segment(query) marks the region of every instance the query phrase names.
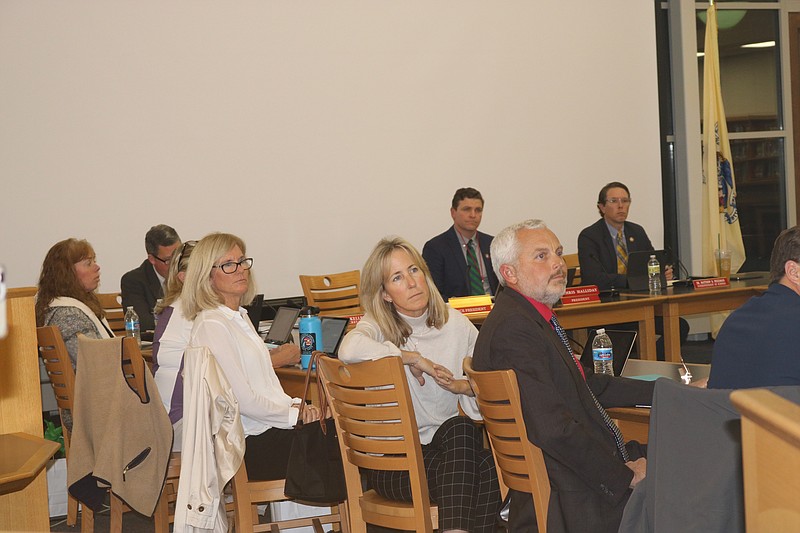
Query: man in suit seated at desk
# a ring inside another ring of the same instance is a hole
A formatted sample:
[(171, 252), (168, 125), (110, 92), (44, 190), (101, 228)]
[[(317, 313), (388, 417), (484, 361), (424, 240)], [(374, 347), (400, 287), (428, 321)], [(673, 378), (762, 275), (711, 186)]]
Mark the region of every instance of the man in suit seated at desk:
[(495, 294), (498, 284), (498, 280), (491, 267), (490, 246), (493, 237), (478, 231), (482, 217), (484, 201), (480, 192), (473, 188), (459, 188), (453, 197), (450, 213), (454, 223), (447, 231), (429, 240), (424, 246), (422, 254), (429, 268), (434, 282), (445, 301), (454, 296), (463, 296), (487, 294)]
[[(583, 369), (571, 349), (564, 332), (551, 309), (564, 293), (566, 285), (566, 266), (561, 256), (563, 249), (557, 237), (541, 220), (529, 220), (501, 230), (491, 247), (494, 269), (506, 289), (501, 292), (480, 331), (474, 351), (474, 369), (479, 370), (513, 369), (516, 373), (529, 440), (543, 451), (552, 489), (548, 514), (548, 532), (616, 533), (631, 489), (645, 477), (646, 467), (643, 447), (635, 442), (624, 443), (618, 428), (605, 412), (605, 408), (651, 403), (654, 383), (593, 373), (590, 369)], [(536, 525), (531, 495), (512, 491), (510, 531), (533, 531)]]
[[(132, 305), (139, 318), (143, 339), (149, 336), (143, 332), (152, 332), (155, 328), (153, 310), (158, 299), (163, 298), (163, 286), (169, 271), (169, 263), (173, 253), (182, 243), (175, 229), (167, 225), (160, 224), (150, 228), (145, 237), (145, 246), (147, 257), (140, 266), (128, 272), (122, 276), (120, 284), (123, 310)], [(151, 333), (148, 339), (152, 339)]]
[(800, 307), (800, 225), (783, 231), (775, 241), (770, 260), (770, 285), (767, 291), (750, 299), (728, 317), (721, 327), (713, 348), (712, 364), (708, 387), (730, 389), (791, 385), (800, 385)]
[[(578, 251), (582, 284), (587, 285), (596, 285), (601, 291), (627, 288), (627, 259), (629, 253), (640, 251), (654, 251), (653, 246), (643, 227), (637, 224), (627, 221), (631, 200), (629, 189), (624, 183), (612, 182), (605, 185), (599, 192), (597, 207), (601, 217), (598, 221), (581, 231), (578, 238)], [(663, 336), (657, 341), (657, 355), (660, 360), (664, 360), (663, 321), (662, 317), (656, 317), (655, 324), (656, 333)], [(689, 332), (688, 321), (680, 319), (680, 340), (682, 345), (686, 340)], [(664, 271), (667, 280), (673, 280), (673, 270), (671, 265), (666, 265)], [(609, 327), (628, 329), (636, 329), (636, 324), (623, 324)]]

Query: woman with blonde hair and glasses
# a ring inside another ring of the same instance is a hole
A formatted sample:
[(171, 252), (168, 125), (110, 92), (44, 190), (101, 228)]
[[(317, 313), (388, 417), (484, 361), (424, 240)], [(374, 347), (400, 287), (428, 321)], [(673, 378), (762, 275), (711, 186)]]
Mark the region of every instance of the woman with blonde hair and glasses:
[[(181, 297), (185, 318), (195, 321), (191, 339), (191, 346), (207, 346), (224, 372), (238, 401), (246, 440), (245, 462), (249, 478), (256, 480), (284, 479), (294, 432), (289, 430), (298, 422), (300, 400), (285, 394), (271, 364), (269, 352), (250, 321), (242, 304), (252, 301), (255, 290), (251, 272), (254, 260), (246, 256), (246, 246), (240, 238), (227, 233), (214, 233), (205, 237), (194, 247), (186, 275)], [(303, 422), (308, 423), (320, 418), (320, 409), (314, 406), (307, 406), (303, 411)]]
[[(396, 237), (380, 240), (362, 269), (360, 299), (366, 313), (354, 330), (345, 337), (339, 350), (339, 359), (349, 363), (400, 355), (405, 365), (407, 379), (419, 431), (430, 494), (439, 507), (439, 531), (463, 531), (487, 533), (493, 531), (500, 504), (500, 495), (495, 467), (490, 451), (484, 449), (482, 432), (469, 418), (459, 415), (458, 406), (475, 419), (480, 418), (470, 385), (463, 376), (462, 361), (472, 354), (478, 331), (467, 318), (443, 301), (419, 252), (404, 239)], [(375, 491), (388, 499), (411, 501), (408, 472), (369, 471), (369, 480)]]

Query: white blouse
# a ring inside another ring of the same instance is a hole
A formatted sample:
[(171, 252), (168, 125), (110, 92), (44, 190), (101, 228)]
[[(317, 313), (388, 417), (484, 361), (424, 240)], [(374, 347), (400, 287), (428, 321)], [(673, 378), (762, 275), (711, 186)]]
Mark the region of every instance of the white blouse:
[(215, 309), (202, 311), (196, 316), (191, 342), (192, 346), (207, 346), (224, 372), (238, 401), (245, 435), (257, 435), (273, 427), (287, 429), (296, 425), (300, 400), (289, 396), (284, 392), (272, 366), (268, 349), (253, 327), (244, 308), (235, 311), (222, 305)]

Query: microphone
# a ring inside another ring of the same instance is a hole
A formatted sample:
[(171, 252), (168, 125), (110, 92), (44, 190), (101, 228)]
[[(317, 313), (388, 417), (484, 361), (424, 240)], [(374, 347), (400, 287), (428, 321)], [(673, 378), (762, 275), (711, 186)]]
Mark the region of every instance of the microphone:
[(614, 286), (614, 276), (616, 276), (616, 272), (611, 274), (605, 267), (598, 257), (594, 253), (590, 253), (589, 258), (593, 260), (599, 266), (603, 273), (611, 278), (611, 285), (610, 289), (601, 291), (599, 292), (608, 294), (612, 296), (620, 294), (619, 292)]
[(665, 249), (670, 255), (670, 257), (675, 257), (675, 262), (678, 268), (678, 275), (679, 279), (684, 273), (686, 282), (691, 281), (691, 276), (685, 266), (677, 255), (673, 253), (672, 247), (665, 247)]

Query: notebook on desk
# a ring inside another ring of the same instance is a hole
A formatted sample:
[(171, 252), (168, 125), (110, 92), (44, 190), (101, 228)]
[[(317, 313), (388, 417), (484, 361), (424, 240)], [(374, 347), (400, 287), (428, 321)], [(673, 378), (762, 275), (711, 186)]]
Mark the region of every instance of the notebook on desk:
[(265, 339), (268, 349), (273, 349), (287, 342), (290, 338), (292, 330), (300, 312), (300, 309), (291, 307), (279, 307), (276, 312), (275, 317)]
[(663, 250), (656, 250), (652, 251), (638, 251), (629, 253), (628, 257), (627, 272), (628, 289), (632, 291), (649, 291), (647, 264), (651, 255), (655, 255), (660, 265), (661, 287), (667, 289), (667, 281), (664, 271), (666, 264), (670, 262), (669, 255)]

